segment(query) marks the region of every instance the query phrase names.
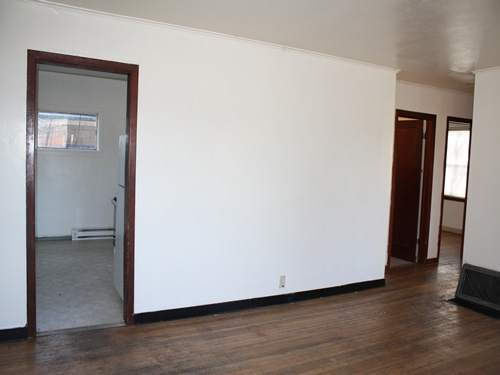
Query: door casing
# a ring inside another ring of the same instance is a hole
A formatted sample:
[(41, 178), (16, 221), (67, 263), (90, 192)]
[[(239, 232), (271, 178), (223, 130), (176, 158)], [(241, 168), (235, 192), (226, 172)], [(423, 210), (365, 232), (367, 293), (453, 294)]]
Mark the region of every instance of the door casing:
[[(422, 192), (420, 208), (419, 242), (417, 248), (417, 264), (432, 264), (438, 262), (438, 258), (434, 258), (428, 259), (428, 246), (430, 223), (432, 188), (433, 176), (434, 154), (435, 141), (436, 115), (397, 109), (395, 116), (395, 130), (398, 117), (405, 117), (418, 119), (426, 121), (425, 148), (423, 152), (424, 160), (422, 182)], [(390, 269), (390, 260), (392, 248), (392, 239), (394, 204), (394, 185), (395, 181), (394, 176), (394, 160), (393, 162), (391, 201), (389, 229), (388, 252), (386, 270)]]
[(128, 75), (127, 96), (127, 115), (126, 126), (128, 137), (128, 148), (126, 164), (126, 197), (124, 267), (124, 318), (126, 325), (134, 324), (134, 284), (135, 218), (136, 143), (137, 127), (138, 85), (139, 66), (135, 65), (103, 60), (32, 50), (28, 50), (27, 75), (27, 109), (26, 132), (26, 207), (27, 257), (27, 328), (29, 337), (35, 337), (36, 333), (36, 271), (35, 262), (36, 256), (35, 237), (35, 136), (37, 121), (37, 64), (57, 65), (106, 72)]

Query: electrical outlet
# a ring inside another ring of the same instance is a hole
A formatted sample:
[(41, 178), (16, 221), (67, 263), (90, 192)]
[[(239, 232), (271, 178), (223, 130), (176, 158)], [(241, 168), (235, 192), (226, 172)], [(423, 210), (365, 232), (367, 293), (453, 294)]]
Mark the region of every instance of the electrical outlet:
[(285, 276), (280, 276), (280, 281), (279, 288), (284, 288), (285, 286)]

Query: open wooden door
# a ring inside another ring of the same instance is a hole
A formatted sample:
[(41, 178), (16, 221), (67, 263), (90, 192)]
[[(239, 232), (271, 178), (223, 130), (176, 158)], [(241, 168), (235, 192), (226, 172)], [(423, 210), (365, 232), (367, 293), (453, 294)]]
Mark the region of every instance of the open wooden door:
[(416, 262), (420, 199), (422, 166), (423, 120), (412, 119), (410, 120), (398, 120), (396, 123), (394, 156), (394, 201), (392, 243), (392, 256), (412, 262)]

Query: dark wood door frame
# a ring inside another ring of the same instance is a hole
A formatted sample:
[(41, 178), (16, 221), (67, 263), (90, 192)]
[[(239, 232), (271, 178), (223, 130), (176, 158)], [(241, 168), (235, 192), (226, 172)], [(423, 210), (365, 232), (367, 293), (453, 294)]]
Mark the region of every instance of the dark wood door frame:
[[(468, 119), (456, 117), (448, 116), (447, 121), (445, 144), (443, 172), (443, 180), (441, 200), (441, 208), (440, 227), (438, 243), (438, 260), (440, 255), (442, 225), (443, 217), (443, 212), (445, 196), (444, 194), (445, 188), (446, 162), (447, 158), (448, 142), (449, 122), (469, 123), (470, 127), (470, 137), (469, 141), (468, 158), (470, 162), (470, 157), (472, 133), (472, 119)], [(466, 215), (467, 199), (468, 187), (469, 167), (470, 163), (468, 162), (467, 168), (466, 181), (466, 186), (465, 197), (463, 200), (457, 199), (459, 201), (463, 201), (464, 206), (462, 223), (461, 244), (460, 250), (461, 254), (461, 260), (463, 257), (464, 241), (465, 231)]]
[[(427, 259), (430, 222), (432, 190), (435, 140), (436, 115), (409, 111), (397, 109), (395, 117), (395, 125), (397, 122), (398, 117), (404, 117), (418, 119), (426, 121), (425, 145), (424, 154), (424, 161), (422, 183), (422, 195), (420, 209), (419, 240), (417, 254), (417, 264), (428, 264), (437, 263), (439, 258)], [(389, 231), (388, 250), (388, 254), (386, 270), (390, 269), (390, 259), (392, 248), (392, 239), (393, 217), (394, 185), (395, 181), (394, 176), (394, 160), (393, 163), (391, 201)], [(393, 127), (396, 129), (396, 125)]]
[(36, 254), (35, 239), (35, 135), (37, 120), (37, 65), (42, 64), (81, 68), (82, 69), (123, 74), (128, 75), (127, 102), (127, 120), (128, 148), (126, 164), (126, 211), (125, 215), (126, 221), (124, 258), (124, 319), (127, 324), (134, 324), (134, 273), (135, 209), (136, 147), (138, 92), (138, 80), (139, 66), (135, 65), (109, 61), (32, 50), (28, 50), (27, 81), (26, 167), (26, 193), (27, 253), (27, 320), (28, 336), (33, 338), (36, 334), (36, 275), (35, 258)]

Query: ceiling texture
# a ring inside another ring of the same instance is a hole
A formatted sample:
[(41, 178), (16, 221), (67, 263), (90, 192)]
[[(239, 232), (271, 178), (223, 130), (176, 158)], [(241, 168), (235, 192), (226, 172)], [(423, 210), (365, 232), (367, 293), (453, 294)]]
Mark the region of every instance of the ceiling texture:
[(474, 75), (470, 72), (500, 66), (500, 0), (53, 0), (36, 0), (41, 2), (85, 9), (91, 11), (203, 30), (243, 38), (399, 69), (398, 79), (425, 85), (473, 93)]

